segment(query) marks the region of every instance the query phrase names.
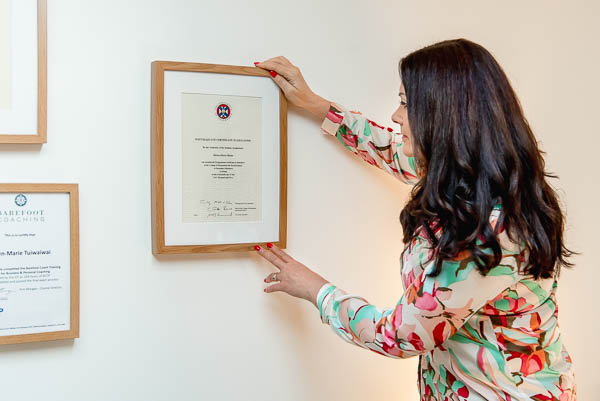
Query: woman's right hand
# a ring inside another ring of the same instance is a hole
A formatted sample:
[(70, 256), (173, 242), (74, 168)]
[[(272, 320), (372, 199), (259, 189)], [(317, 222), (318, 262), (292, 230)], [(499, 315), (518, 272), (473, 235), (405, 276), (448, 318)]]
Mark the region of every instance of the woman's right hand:
[(269, 70), (274, 81), (281, 89), (284, 93), (286, 97), (291, 103), (312, 113), (322, 119), (326, 116), (330, 106), (330, 102), (314, 93), (307, 84), (302, 75), (298, 67), (294, 66), (289, 60), (282, 56), (278, 56), (267, 60), (263, 62), (254, 62), (257, 67)]

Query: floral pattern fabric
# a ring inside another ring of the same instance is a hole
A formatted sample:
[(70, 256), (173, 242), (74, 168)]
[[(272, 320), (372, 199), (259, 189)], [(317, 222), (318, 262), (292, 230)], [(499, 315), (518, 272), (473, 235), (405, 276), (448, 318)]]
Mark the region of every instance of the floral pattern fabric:
[[(401, 258), (404, 293), (394, 307), (379, 308), (358, 295), (351, 295), (330, 283), (325, 284), (318, 293), (317, 302), (322, 322), (329, 325), (343, 340), (387, 357), (400, 358), (419, 356), (418, 384), (421, 400), (497, 400), (574, 401), (576, 397), (574, 374), (571, 359), (562, 342), (557, 320), (556, 279), (536, 279), (523, 273), (528, 257), (525, 247), (512, 241), (500, 226), (498, 238), (502, 249), (502, 261), (485, 276), (480, 274), (470, 252), (462, 252), (453, 259), (443, 261), (441, 272), (436, 276), (429, 276), (435, 261), (435, 252), (425, 231), (421, 228), (405, 247)], [(406, 183), (413, 183), (418, 177), (413, 159), (403, 156), (400, 135), (363, 117), (360, 113), (348, 111), (333, 102), (321, 128), (324, 133), (335, 137), (347, 149)], [(490, 224), (494, 229), (502, 210), (501, 205), (496, 205), (490, 215)], [(442, 235), (440, 228), (434, 235)]]

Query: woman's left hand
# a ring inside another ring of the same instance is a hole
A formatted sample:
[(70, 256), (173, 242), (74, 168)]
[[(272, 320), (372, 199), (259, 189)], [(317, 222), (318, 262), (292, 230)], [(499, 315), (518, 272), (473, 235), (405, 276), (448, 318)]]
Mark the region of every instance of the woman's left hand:
[(266, 287), (264, 291), (270, 293), (280, 291), (284, 292), (292, 296), (305, 299), (317, 306), (317, 302), (316, 298), (319, 290), (327, 281), (321, 276), (309, 269), (308, 267), (297, 261), (273, 244), (269, 243), (270, 248), (263, 248), (257, 245), (255, 248), (259, 254), (273, 264), (279, 271), (268, 275), (264, 281), (267, 283), (275, 282), (275, 284)]

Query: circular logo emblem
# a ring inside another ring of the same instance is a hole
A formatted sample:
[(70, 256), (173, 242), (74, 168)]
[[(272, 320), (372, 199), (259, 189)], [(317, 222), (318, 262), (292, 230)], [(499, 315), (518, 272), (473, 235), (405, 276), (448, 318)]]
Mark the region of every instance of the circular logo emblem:
[(217, 106), (216, 111), (217, 116), (222, 120), (227, 120), (231, 115), (231, 108), (228, 104), (222, 103)]
[(24, 194), (20, 194), (16, 196), (15, 200), (15, 204), (20, 207), (25, 206), (27, 202), (27, 198)]

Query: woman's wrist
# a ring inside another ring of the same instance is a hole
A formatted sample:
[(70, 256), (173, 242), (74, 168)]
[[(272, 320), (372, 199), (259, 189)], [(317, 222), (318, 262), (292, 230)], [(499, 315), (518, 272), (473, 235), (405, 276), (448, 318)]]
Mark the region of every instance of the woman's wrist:
[(324, 285), (328, 283), (328, 281), (323, 278), (324, 277), (318, 276), (311, 284), (308, 290), (307, 298), (306, 299), (311, 302), (314, 306), (318, 308), (317, 302), (317, 298), (319, 291), (323, 286)]
[(325, 99), (318, 95), (313, 93), (310, 100), (309, 100), (304, 108), (308, 111), (316, 116), (321, 120), (325, 118), (330, 108), (331, 102)]

